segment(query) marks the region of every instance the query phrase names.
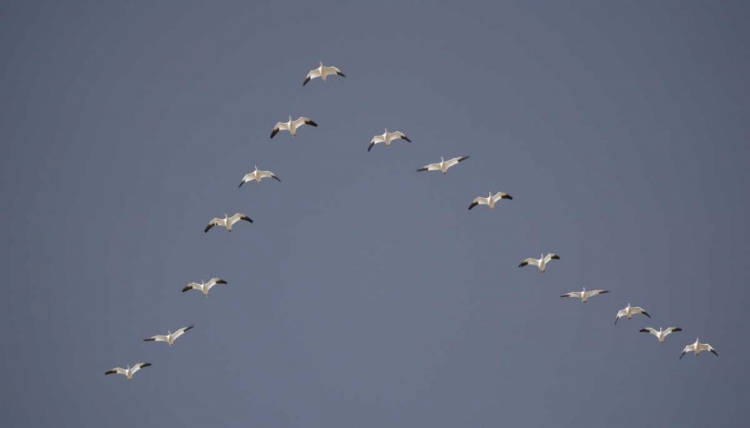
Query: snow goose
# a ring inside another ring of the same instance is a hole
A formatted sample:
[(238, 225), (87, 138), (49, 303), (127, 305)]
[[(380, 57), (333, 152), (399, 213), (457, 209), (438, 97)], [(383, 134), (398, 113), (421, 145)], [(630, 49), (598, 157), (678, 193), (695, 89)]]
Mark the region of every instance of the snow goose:
[(200, 290), (207, 298), (209, 294), (209, 290), (217, 284), (227, 284), (227, 282), (220, 278), (212, 278), (207, 282), (201, 281), (200, 283), (192, 282), (185, 286), (182, 290), (183, 293), (192, 289)]
[(131, 380), (134, 374), (142, 368), (148, 367), (152, 365), (151, 363), (141, 362), (131, 367), (129, 365), (124, 369), (120, 367), (116, 367), (109, 370), (105, 372), (105, 375), (114, 374), (120, 374), (126, 376), (127, 380)]
[(693, 344), (688, 345), (684, 348), (682, 353), (679, 358), (680, 360), (687, 352), (694, 352), (696, 356), (700, 354), (700, 352), (704, 351), (708, 351), (712, 353), (718, 357), (718, 354), (710, 344), (706, 343), (700, 343), (697, 337), (696, 340)]
[(252, 172), (245, 175), (242, 180), (238, 187), (240, 187), (245, 183), (255, 180), (259, 185), (263, 178), (272, 178), (280, 182), (282, 181), (274, 174), (270, 171), (259, 170), (257, 166), (255, 166), (255, 170)]
[(272, 139), (280, 130), (289, 131), (292, 136), (296, 138), (296, 132), (299, 127), (303, 125), (310, 125), (316, 127), (318, 126), (317, 123), (306, 117), (302, 116), (297, 119), (293, 121), (290, 115), (287, 122), (278, 122), (274, 127), (270, 136)]
[(523, 267), (527, 265), (531, 265), (539, 267), (541, 273), (545, 273), (546, 269), (546, 265), (552, 260), (559, 260), (560, 258), (559, 256), (553, 253), (550, 253), (545, 256), (542, 253), (540, 259), (527, 258), (517, 266), (519, 267)]
[(488, 197), (478, 197), (474, 199), (468, 208), (470, 210), (478, 205), (488, 205), (489, 210), (494, 210), (495, 203), (501, 199), (507, 199), (512, 200), (513, 198), (512, 196), (506, 193), (502, 192), (498, 192), (493, 195), (490, 191)]
[(456, 157), (446, 161), (441, 155), (441, 162), (429, 164), (421, 168), (417, 169), (417, 172), (424, 171), (440, 171), (444, 174), (447, 174), (447, 170), (451, 167), (469, 158), (469, 156)]
[(587, 303), (587, 301), (590, 297), (602, 294), (610, 293), (608, 290), (591, 290), (587, 291), (585, 287), (579, 292), (571, 292), (561, 295), (561, 297), (580, 298), (582, 301), (582, 303)]
[(400, 131), (390, 132), (389, 133), (386, 127), (384, 133), (379, 135), (374, 136), (369, 145), (367, 151), (369, 152), (376, 144), (381, 143), (385, 143), (385, 147), (390, 147), (392, 141), (398, 139), (402, 139), (410, 143), (412, 142), (407, 136)]
[(302, 84), (304, 86), (311, 80), (316, 78), (320, 78), (324, 81), (326, 81), (328, 75), (338, 75), (342, 77), (347, 77), (339, 69), (333, 66), (324, 66), (321, 60), (318, 67), (314, 69), (310, 70)]
[(149, 338), (144, 339), (144, 341), (149, 342), (147, 341), (166, 342), (172, 348), (174, 341), (186, 332), (193, 328), (192, 324), (191, 326), (185, 327), (179, 329), (173, 333), (169, 329), (167, 335), (156, 335)]
[(678, 327), (669, 327), (665, 329), (661, 328), (657, 330), (652, 327), (646, 327), (638, 331), (640, 332), (649, 333), (653, 335), (657, 338), (660, 343), (663, 343), (667, 335), (672, 334), (670, 333), (682, 331), (682, 329)]
[(219, 226), (224, 227), (230, 233), (233, 225), (239, 221), (243, 220), (248, 222), (253, 223), (253, 220), (246, 215), (238, 212), (234, 215), (230, 217), (225, 213), (224, 218), (216, 218), (212, 219), (204, 229), (204, 233), (208, 232), (212, 228), (215, 226)]
[(620, 317), (627, 317), (627, 319), (631, 319), (632, 315), (640, 313), (650, 318), (652, 317), (641, 307), (634, 307), (629, 304), (622, 310), (618, 311), (614, 324), (616, 324)]

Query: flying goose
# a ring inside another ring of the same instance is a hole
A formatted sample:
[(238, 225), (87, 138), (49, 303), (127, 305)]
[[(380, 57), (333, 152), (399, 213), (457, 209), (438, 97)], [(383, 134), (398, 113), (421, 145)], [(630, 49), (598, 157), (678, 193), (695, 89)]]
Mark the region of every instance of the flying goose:
[(346, 77), (339, 69), (333, 66), (324, 66), (321, 60), (318, 67), (314, 69), (310, 70), (302, 84), (304, 86), (311, 80), (320, 77), (323, 81), (327, 81), (327, 76), (335, 74), (342, 77)]
[(407, 136), (400, 131), (390, 132), (389, 133), (386, 127), (384, 133), (379, 135), (375, 135), (371, 141), (369, 146), (367, 150), (369, 152), (373, 147), (375, 145), (379, 143), (385, 143), (386, 147), (390, 147), (392, 141), (398, 139), (402, 139), (410, 143), (411, 141)]
[(513, 198), (512, 196), (506, 193), (502, 192), (498, 192), (494, 195), (490, 191), (488, 197), (478, 197), (474, 199), (468, 208), (470, 210), (474, 207), (478, 205), (488, 205), (490, 210), (494, 210), (495, 203), (501, 199), (507, 199), (512, 200)]
[(702, 351), (708, 351), (712, 353), (718, 357), (718, 354), (710, 344), (706, 343), (700, 343), (697, 337), (696, 340), (693, 344), (688, 345), (684, 348), (682, 353), (679, 358), (680, 360), (687, 352), (694, 352), (697, 357)]
[(142, 368), (148, 367), (152, 365), (151, 363), (140, 362), (131, 367), (129, 365), (124, 369), (120, 367), (116, 367), (109, 370), (105, 372), (105, 375), (114, 374), (120, 374), (126, 376), (127, 380), (131, 380), (134, 374)]
[(517, 266), (519, 267), (523, 267), (527, 265), (531, 265), (539, 267), (541, 273), (545, 273), (546, 269), (546, 265), (552, 260), (559, 260), (560, 258), (559, 256), (553, 253), (550, 253), (547, 255), (545, 257), (543, 253), (540, 258), (541, 259), (527, 258)]
[(587, 303), (587, 301), (590, 297), (602, 294), (610, 293), (608, 290), (593, 290), (587, 291), (585, 287), (579, 292), (571, 292), (561, 295), (561, 297), (581, 298), (582, 303)]
[(447, 170), (451, 167), (469, 158), (469, 156), (456, 157), (446, 161), (441, 155), (441, 162), (429, 164), (421, 168), (417, 169), (417, 172), (424, 171), (435, 171), (440, 170), (443, 174), (447, 174)]
[(614, 324), (616, 324), (619, 318), (624, 316), (631, 320), (632, 315), (640, 313), (650, 318), (652, 317), (644, 310), (640, 307), (632, 307), (629, 302), (628, 305), (622, 310), (618, 311)]
[(191, 326), (185, 327), (179, 329), (173, 333), (169, 329), (167, 335), (156, 335), (149, 338), (143, 340), (147, 342), (149, 341), (166, 342), (172, 348), (174, 341), (186, 332), (193, 328), (192, 324)]
[(678, 327), (669, 327), (665, 329), (661, 328), (657, 330), (652, 327), (646, 327), (638, 331), (640, 332), (649, 333), (653, 335), (657, 338), (660, 343), (663, 343), (667, 335), (672, 334), (670, 333), (682, 331), (682, 329)]
[(199, 283), (195, 282), (191, 282), (185, 286), (182, 290), (183, 293), (192, 289), (195, 289), (201, 291), (205, 297), (208, 297), (210, 289), (217, 284), (228, 284), (225, 280), (215, 277), (216, 278), (211, 278), (208, 282), (202, 281)]
[(246, 215), (238, 212), (234, 215), (230, 217), (225, 213), (224, 218), (215, 218), (210, 221), (204, 230), (204, 234), (205, 233), (215, 226), (220, 226), (225, 227), (228, 232), (231, 232), (233, 225), (239, 221), (243, 220), (248, 222), (253, 223), (253, 220)]
[(292, 136), (296, 138), (296, 132), (299, 127), (306, 124), (316, 127), (319, 125), (307, 117), (302, 116), (297, 119), (293, 121), (290, 115), (287, 122), (278, 122), (274, 127), (270, 136), (272, 138), (281, 130), (289, 131)]
[(263, 178), (272, 178), (280, 182), (282, 181), (274, 174), (270, 171), (259, 170), (257, 166), (255, 166), (255, 170), (252, 172), (245, 175), (242, 180), (238, 187), (241, 187), (244, 183), (255, 180), (259, 185)]

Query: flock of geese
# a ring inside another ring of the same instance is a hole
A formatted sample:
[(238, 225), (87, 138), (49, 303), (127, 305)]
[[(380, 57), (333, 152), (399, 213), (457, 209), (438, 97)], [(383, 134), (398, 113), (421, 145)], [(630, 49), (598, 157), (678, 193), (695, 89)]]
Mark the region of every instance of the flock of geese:
[[(286, 122), (278, 122), (273, 128), (269, 138), (273, 138), (280, 131), (287, 131), (295, 138), (299, 128), (305, 125), (317, 127), (317, 123), (307, 117), (302, 116), (293, 121), (290, 115)], [(204, 234), (216, 226), (224, 227), (230, 233), (234, 225), (242, 220), (253, 224), (253, 219), (243, 213), (239, 212), (231, 216), (225, 213), (223, 217), (213, 218), (204, 229)], [(330, 75), (346, 76), (337, 67), (325, 66), (320, 61), (319, 66), (309, 71), (303, 82), (303, 87), (313, 79), (320, 78), (325, 82)], [(431, 163), (420, 168), (416, 172), (429, 171), (439, 171), (444, 175), (452, 167), (466, 160), (470, 156), (460, 156), (445, 160), (442, 156), (440, 162)], [(403, 139), (411, 144), (411, 140), (401, 131), (389, 132), (386, 127), (383, 134), (374, 135), (367, 149), (368, 153), (376, 144), (384, 143), (388, 149), (394, 140)], [(470, 210), (479, 205), (486, 205), (490, 210), (494, 210), (495, 204), (502, 199), (513, 200), (512, 196), (504, 192), (489, 193), (487, 197), (475, 197), (468, 208)], [(166, 335), (155, 335), (142, 340), (146, 342), (166, 342), (171, 348), (177, 339), (193, 328), (192, 324), (172, 332), (168, 330)], [(213, 277), (209, 281), (193, 282), (186, 285), (181, 291), (199, 290), (208, 298), (210, 289), (219, 284), (228, 284), (223, 278)], [(542, 254), (539, 259), (527, 258), (517, 266), (522, 267), (530, 265), (537, 267), (541, 273), (545, 273), (548, 262), (561, 259), (556, 253), (550, 253), (546, 255)], [(105, 375), (120, 374), (131, 380), (136, 372), (143, 368), (149, 367), (153, 364), (146, 362), (139, 362), (132, 366), (116, 367), (106, 371)], [(253, 180), (258, 184), (266, 177), (282, 182), (273, 172), (261, 170), (256, 165), (254, 171), (244, 175), (238, 187)], [(679, 359), (689, 352), (693, 352), (696, 356), (705, 351), (719, 355), (710, 344), (701, 342), (697, 337), (695, 342), (684, 347)], [(586, 303), (591, 297), (609, 293), (609, 290), (587, 290), (583, 287), (582, 291), (574, 291), (561, 295), (561, 297), (581, 299), (582, 303)], [(617, 312), (614, 324), (622, 317), (630, 320), (633, 315), (641, 314), (651, 319), (651, 316), (641, 307), (628, 305)], [(668, 335), (683, 329), (673, 326), (657, 330), (652, 327), (641, 328), (638, 332), (651, 333), (662, 344)]]

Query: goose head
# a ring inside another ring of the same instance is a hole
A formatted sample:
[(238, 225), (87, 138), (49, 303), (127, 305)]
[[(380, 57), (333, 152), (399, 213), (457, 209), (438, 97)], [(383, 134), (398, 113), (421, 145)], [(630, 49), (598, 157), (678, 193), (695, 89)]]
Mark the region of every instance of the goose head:
[(290, 116), (288, 116), (288, 120), (291, 124), (292, 120), (292, 117)]

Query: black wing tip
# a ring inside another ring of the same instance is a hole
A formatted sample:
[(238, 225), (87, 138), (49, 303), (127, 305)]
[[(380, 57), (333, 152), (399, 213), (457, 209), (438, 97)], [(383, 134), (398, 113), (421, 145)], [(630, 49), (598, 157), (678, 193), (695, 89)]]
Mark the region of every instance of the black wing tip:
[(652, 317), (646, 312), (644, 310), (642, 313), (646, 316), (650, 318)]
[(458, 161), (459, 162), (461, 162), (469, 158), (469, 156), (465, 156), (461, 157)]
[(191, 289), (193, 288), (189, 286), (187, 286), (183, 288), (182, 291), (183, 293), (190, 290)]
[(145, 342), (151, 341), (155, 341), (155, 339), (153, 338), (149, 338), (142, 340)]
[(280, 182), (282, 181), (277, 177), (278, 176), (273, 175), (272, 178)]
[(416, 170), (418, 172), (425, 171), (429, 170), (425, 167), (421, 168), (420, 168)]
[(680, 355), (679, 359), (681, 359), (685, 354), (685, 352), (684, 352)]
[(649, 330), (645, 328), (641, 329), (640, 328), (639, 332), (647, 332), (648, 334)]
[(204, 229), (204, 233), (207, 233), (211, 228), (212, 227), (208, 226)]
[(560, 260), (560, 257), (557, 255), (555, 255), (551, 257), (551, 259)]
[(709, 351), (718, 357), (718, 354), (715, 350), (711, 349), (713, 350), (711, 350)]
[(184, 331), (185, 331), (185, 332), (190, 330), (194, 328), (194, 325), (189, 325), (191, 326), (186, 327)]
[(505, 195), (500, 199), (507, 199), (511, 200), (514, 198), (510, 195), (507, 194)]
[(114, 374), (117, 372), (114, 370), (109, 370), (104, 373), (106, 375), (112, 374)]
[(566, 294), (564, 295), (559, 296), (562, 298), (566, 297), (570, 297)]
[(243, 216), (242, 215), (241, 220), (249, 221), (247, 222), (254, 223), (254, 222), (250, 217), (246, 216)]
[(279, 131), (277, 130), (273, 130), (271, 134), (270, 135), (271, 140)]
[(315, 122), (311, 120), (306, 121), (304, 122), (309, 125), (314, 127), (318, 127), (318, 124)]
[(609, 293), (609, 290), (602, 290), (598, 293), (601, 294), (605, 294)]
[(311, 80), (308, 76), (308, 78), (306, 78), (303, 82), (302, 86), (304, 86)]
[(528, 262), (523, 262), (519, 264), (518, 267), (523, 267), (529, 264), (528, 263)]
[(678, 327), (676, 327), (671, 330), (674, 332), (682, 331), (682, 329)]
[(470, 205), (468, 208), (468, 210), (470, 210), (474, 207), (478, 205), (479, 204), (475, 202), (471, 204)]
[(337, 72), (338, 75), (342, 77), (346, 77), (347, 76), (343, 73), (339, 71), (340, 72)]
[(241, 188), (244, 183), (244, 181), (241, 181), (241, 182), (238, 187), (239, 188)]
[(373, 147), (374, 147), (375, 143), (371, 143), (368, 147), (367, 151), (370, 152)]
[(402, 138), (406, 141), (410, 143), (412, 142), (408, 137), (404, 136)]
[(153, 365), (150, 363), (143, 363), (142, 365), (141, 363), (141, 368), (149, 367)]
[(215, 282), (218, 284), (227, 284), (227, 281), (223, 280), (224, 279), (220, 279)]

